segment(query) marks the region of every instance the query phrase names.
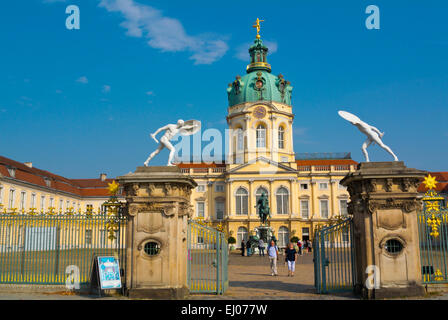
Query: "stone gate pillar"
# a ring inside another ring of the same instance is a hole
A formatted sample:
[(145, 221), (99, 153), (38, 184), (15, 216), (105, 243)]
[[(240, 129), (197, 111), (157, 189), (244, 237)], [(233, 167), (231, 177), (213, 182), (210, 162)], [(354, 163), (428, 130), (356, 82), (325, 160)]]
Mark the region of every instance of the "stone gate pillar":
[[(424, 289), (421, 284), (421, 271), (417, 217), (417, 212), (421, 207), (421, 202), (418, 198), (417, 189), (427, 172), (408, 168), (401, 162), (370, 162), (360, 163), (356, 171), (347, 175), (340, 183), (348, 188), (351, 200), (348, 206), (349, 213), (353, 215), (356, 272), (356, 279), (355, 290), (366, 298), (377, 298), (420, 295), (424, 293)], [(367, 275), (366, 271), (369, 266), (376, 266), (379, 276), (376, 289), (366, 287), (366, 281), (373, 273), (373, 268)]]
[(191, 189), (197, 186), (194, 180), (190, 177), (183, 175), (178, 167), (162, 167), (138, 167), (136, 171), (117, 178), (123, 188), (126, 199), (126, 212), (128, 219), (126, 239), (127, 251), (126, 283), (128, 295), (133, 298), (138, 297), (171, 299), (169, 298), (179, 299), (184, 297), (188, 294), (187, 279), (187, 235), (188, 219), (191, 215), (190, 199)]

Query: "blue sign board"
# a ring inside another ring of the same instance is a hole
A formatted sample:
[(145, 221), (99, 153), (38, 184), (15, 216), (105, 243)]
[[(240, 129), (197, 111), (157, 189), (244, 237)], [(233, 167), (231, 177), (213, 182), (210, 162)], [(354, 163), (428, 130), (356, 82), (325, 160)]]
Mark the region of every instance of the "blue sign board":
[(118, 259), (112, 256), (98, 256), (97, 259), (99, 276), (101, 288), (102, 290), (107, 289), (120, 289), (122, 286), (120, 272), (119, 263)]

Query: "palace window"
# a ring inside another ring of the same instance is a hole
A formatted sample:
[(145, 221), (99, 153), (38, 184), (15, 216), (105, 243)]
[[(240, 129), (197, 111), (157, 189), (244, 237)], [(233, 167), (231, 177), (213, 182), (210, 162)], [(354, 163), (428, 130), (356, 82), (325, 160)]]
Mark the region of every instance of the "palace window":
[(24, 191), (21, 192), (20, 201), (20, 208), (18, 209), (22, 210), (25, 210), (26, 193), (25, 191)]
[(248, 193), (245, 189), (240, 187), (237, 191), (236, 194), (236, 214), (239, 215), (247, 215), (248, 213)]
[(322, 190), (327, 190), (328, 188), (328, 183), (319, 183), (319, 189)]
[(31, 208), (36, 208), (36, 195), (37, 194), (33, 193), (31, 195), (31, 200), (30, 204)]
[(243, 240), (245, 244), (248, 239), (248, 232), (246, 228), (244, 227), (239, 227), (237, 233), (237, 242), (236, 244), (239, 249), (241, 247), (241, 243)]
[(15, 196), (15, 191), (14, 189), (10, 189), (9, 198), (9, 209), (10, 209), (14, 208)]
[(340, 205), (340, 215), (343, 216), (347, 216), (348, 214), (347, 208), (348, 204), (348, 201), (346, 200), (341, 200), (339, 201)]
[(256, 147), (259, 148), (265, 148), (266, 146), (266, 130), (264, 126), (260, 124), (260, 125), (257, 126), (256, 133)]
[(205, 213), (205, 202), (197, 202), (197, 217), (204, 217)]
[(301, 184), (300, 185), (300, 189), (303, 190), (308, 190), (308, 184), (307, 183), (303, 183)]
[(215, 192), (224, 192), (224, 184), (220, 183), (216, 184), (215, 185)]
[(198, 185), (197, 187), (197, 191), (200, 192), (205, 192), (205, 187), (207, 186), (203, 185)]
[(285, 139), (284, 141), (285, 133), (284, 128), (280, 126), (278, 130), (278, 145), (279, 149), (284, 149), (285, 145)]
[(328, 204), (328, 200), (320, 200), (320, 214), (321, 218), (328, 218), (329, 212)]
[(66, 202), (66, 208), (67, 212), (70, 206), (70, 202), (68, 199)]
[(63, 199), (60, 199), (59, 204), (59, 208), (62, 212), (63, 210)]
[(54, 198), (51, 197), (50, 200), (50, 207), (54, 207)]
[(302, 240), (309, 240), (309, 229), (307, 226), (306, 228), (302, 228)]
[(42, 212), (45, 208), (45, 196), (41, 196), (41, 204), (40, 208)]
[(257, 204), (259, 199), (264, 192), (266, 196), (268, 196), (268, 192), (266, 188), (262, 187), (259, 187), (256, 192), (256, 200), (255, 204)]
[(16, 168), (10, 167), (7, 168), (7, 169), (10, 176), (10, 177), (15, 178), (16, 170)]
[(238, 130), (237, 128), (237, 150), (240, 151), (244, 149), (244, 135), (243, 130), (239, 128)]
[(0, 185), (0, 204), (3, 204), (3, 186)]
[(277, 214), (288, 214), (289, 208), (289, 194), (287, 189), (283, 187), (279, 188), (276, 194), (277, 204)]
[(302, 218), (308, 219), (309, 217), (309, 201), (307, 200), (301, 200), (300, 202), (301, 210), (301, 214)]
[(215, 202), (216, 218), (218, 220), (222, 220), (224, 216), (224, 201), (220, 200), (218, 200)]
[(287, 227), (283, 226), (282, 225), (279, 229), (278, 234), (278, 247), (285, 247), (288, 245), (289, 241), (289, 231)]

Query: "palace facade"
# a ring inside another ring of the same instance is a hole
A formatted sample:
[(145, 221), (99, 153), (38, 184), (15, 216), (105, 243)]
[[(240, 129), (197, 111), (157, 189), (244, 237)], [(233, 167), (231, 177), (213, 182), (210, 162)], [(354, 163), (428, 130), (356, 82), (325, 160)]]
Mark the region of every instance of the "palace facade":
[(222, 225), (227, 233), (237, 239), (237, 247), (261, 224), (255, 206), (259, 196), (264, 192), (268, 196), (271, 213), (269, 223), (279, 241), (280, 248), (285, 246), (291, 237), (296, 236), (301, 239), (311, 239), (313, 231), (318, 225), (325, 224), (338, 217), (347, 215), (348, 191), (338, 183), (347, 174), (355, 170), (357, 163), (351, 159), (349, 153), (343, 154), (303, 155), (295, 153), (293, 146), (293, 125), (294, 115), (291, 100), (292, 86), (280, 73), (277, 77), (271, 73), (271, 67), (267, 61), (268, 50), (258, 35), (249, 50), (250, 63), (244, 76), (237, 76), (227, 89), (228, 98), (227, 121), (229, 129), (229, 151), (225, 163), (179, 163), (182, 172), (192, 176), (199, 185), (192, 194), (192, 200), (195, 210), (194, 216), (213, 226)]
[(22, 163), (0, 156), (0, 210), (3, 212), (15, 212), (20, 213), (32, 211), (38, 213), (47, 213), (51, 211), (54, 213), (79, 212), (85, 212), (89, 210), (98, 214), (102, 204), (109, 199), (108, 184), (114, 180), (106, 178), (106, 174), (101, 174), (98, 179), (68, 179), (50, 172), (33, 167), (31, 162)]

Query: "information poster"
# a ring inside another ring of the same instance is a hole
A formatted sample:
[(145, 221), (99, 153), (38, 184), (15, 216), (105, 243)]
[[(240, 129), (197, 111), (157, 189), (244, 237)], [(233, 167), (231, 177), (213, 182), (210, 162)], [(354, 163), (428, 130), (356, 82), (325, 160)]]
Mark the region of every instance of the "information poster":
[(121, 280), (119, 262), (115, 257), (109, 256), (97, 256), (98, 267), (98, 271), (100, 280), (101, 289), (120, 289), (122, 285)]

